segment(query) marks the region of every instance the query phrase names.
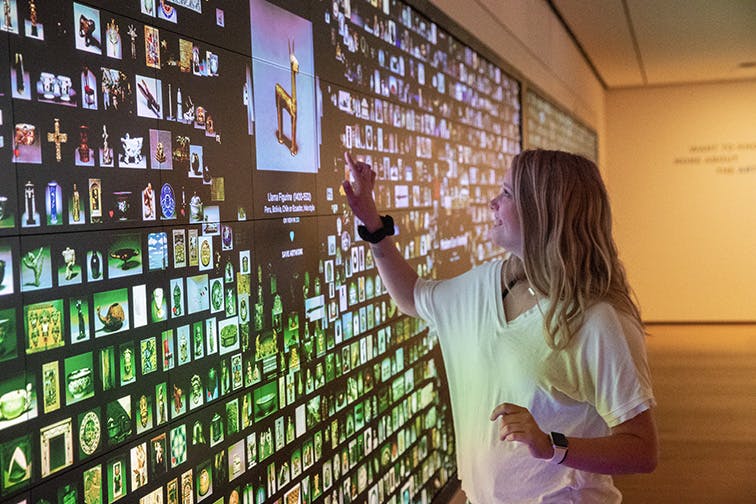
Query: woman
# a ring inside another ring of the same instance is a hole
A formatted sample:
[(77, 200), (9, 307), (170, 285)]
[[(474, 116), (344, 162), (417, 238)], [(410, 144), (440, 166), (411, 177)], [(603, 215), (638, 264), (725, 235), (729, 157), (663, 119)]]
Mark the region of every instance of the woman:
[(369, 167), (345, 154), (353, 182), (343, 182), (349, 205), (364, 225), (359, 234), (370, 243), (380, 275), (393, 299), (405, 314), (422, 317), (439, 336), (447, 371), (457, 443), (458, 475), (470, 502), (477, 504), (512, 502), (620, 503), (621, 495), (612, 483), (611, 474), (654, 471), (658, 449), (653, 410), (655, 404), (645, 352), (643, 328), (611, 235), (611, 216), (606, 190), (595, 163), (581, 157), (558, 151), (530, 150), (516, 156), (504, 178), (501, 193), (489, 203), (494, 217), (489, 239), (510, 253), (507, 260), (491, 261), (452, 279), (439, 281), (421, 280), (386, 235), (393, 234), (393, 222), (379, 216), (372, 194), (376, 174)]

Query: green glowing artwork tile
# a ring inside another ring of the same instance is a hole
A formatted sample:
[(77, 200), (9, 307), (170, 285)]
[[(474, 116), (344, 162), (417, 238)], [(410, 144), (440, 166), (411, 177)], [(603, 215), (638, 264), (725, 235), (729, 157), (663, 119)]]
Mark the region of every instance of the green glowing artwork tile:
[(110, 460), (107, 463), (106, 477), (107, 481), (107, 503), (111, 504), (127, 496), (128, 492), (128, 464), (126, 455), (122, 455)]
[(2, 493), (4, 495), (23, 487), (28, 484), (31, 479), (34, 460), (32, 453), (32, 445), (31, 434), (26, 435), (0, 444), (0, 472), (2, 475)]
[(63, 331), (64, 323), (63, 301), (59, 299), (24, 306), (24, 317), (26, 340), (26, 353), (30, 354), (65, 346), (65, 340)]
[(100, 465), (95, 466), (85, 470), (82, 475), (83, 489), (83, 500), (84, 504), (103, 504), (102, 495), (103, 486), (102, 473), (102, 469)]

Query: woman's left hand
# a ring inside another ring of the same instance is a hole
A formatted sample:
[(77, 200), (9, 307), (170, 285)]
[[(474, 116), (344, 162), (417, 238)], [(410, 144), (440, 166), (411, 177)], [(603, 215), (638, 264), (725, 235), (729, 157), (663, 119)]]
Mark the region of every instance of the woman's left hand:
[(534, 458), (547, 459), (553, 457), (553, 449), (548, 435), (542, 431), (528, 409), (511, 403), (502, 403), (494, 408), (489, 420), (494, 421), (500, 417), (499, 436), (501, 440), (519, 442), (527, 444), (531, 454)]

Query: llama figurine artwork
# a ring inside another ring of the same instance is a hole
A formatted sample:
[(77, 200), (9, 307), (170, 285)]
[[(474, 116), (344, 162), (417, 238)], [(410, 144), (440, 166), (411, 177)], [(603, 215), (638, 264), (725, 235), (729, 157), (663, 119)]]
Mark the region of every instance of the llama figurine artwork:
[[(291, 94), (289, 95), (279, 83), (275, 84), (275, 93), (277, 117), (277, 123), (276, 138), (280, 144), (287, 143), (292, 156), (296, 155), (298, 151), (298, 146), (296, 140), (297, 107), (296, 86), (296, 76), (299, 70), (299, 64), (294, 54), (294, 43), (291, 39), (289, 42), (289, 56), (291, 71)], [(288, 111), (291, 118), (291, 138), (288, 140), (283, 131), (283, 110)]]

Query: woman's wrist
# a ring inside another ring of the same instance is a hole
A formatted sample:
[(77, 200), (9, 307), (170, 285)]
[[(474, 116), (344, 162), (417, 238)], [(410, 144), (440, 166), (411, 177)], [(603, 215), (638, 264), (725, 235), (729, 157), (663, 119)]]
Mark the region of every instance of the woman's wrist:
[(553, 456), (555, 451), (550, 437), (547, 433), (541, 432), (540, 440), (538, 451), (538, 458), (543, 459), (550, 460)]
[(376, 213), (375, 216), (365, 220), (363, 224), (368, 231), (372, 233), (376, 232), (383, 227), (383, 223), (382, 219), (380, 215)]

